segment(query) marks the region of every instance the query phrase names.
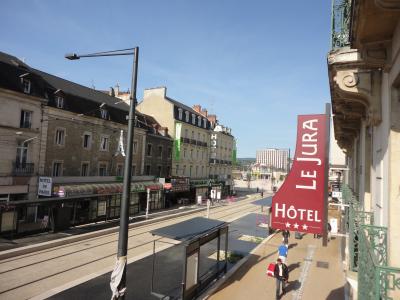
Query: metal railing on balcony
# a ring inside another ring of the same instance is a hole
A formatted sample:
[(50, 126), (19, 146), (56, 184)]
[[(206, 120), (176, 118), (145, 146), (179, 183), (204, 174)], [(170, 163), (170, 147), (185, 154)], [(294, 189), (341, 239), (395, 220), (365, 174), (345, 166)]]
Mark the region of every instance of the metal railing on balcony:
[(358, 299), (373, 300), (378, 300), (382, 299), (389, 300), (399, 299), (400, 291), (400, 268), (395, 268), (388, 266), (387, 239), (387, 227), (374, 226), (373, 212), (369, 212), (363, 211), (356, 197), (347, 185), (342, 185), (342, 195), (345, 202), (349, 206), (346, 210), (346, 220), (349, 236), (350, 270), (358, 272)]
[(395, 268), (387, 266), (388, 262), (387, 247), (387, 228), (383, 227), (368, 225), (362, 225), (360, 232), (360, 245), (358, 279), (358, 299), (373, 300), (378, 300), (382, 299), (389, 300), (399, 299), (400, 293), (400, 268)]
[(331, 48), (335, 49), (343, 47), (348, 46), (350, 42), (349, 39), (350, 21), (351, 15), (351, 0), (332, 0), (332, 16), (331, 23), (332, 29), (331, 36)]
[(31, 176), (34, 172), (34, 163), (19, 163), (13, 162), (12, 175), (13, 176)]

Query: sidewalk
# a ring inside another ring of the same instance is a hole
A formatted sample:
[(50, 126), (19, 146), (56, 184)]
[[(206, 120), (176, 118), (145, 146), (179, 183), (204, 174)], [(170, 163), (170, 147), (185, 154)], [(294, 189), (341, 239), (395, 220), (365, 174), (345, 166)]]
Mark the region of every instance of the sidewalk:
[[(326, 248), (322, 246), (322, 239), (314, 239), (312, 234), (304, 235), (302, 240), (295, 240), (293, 232), (289, 243), (289, 253), (287, 261), (287, 265), (289, 269), (289, 283), (286, 288), (287, 293), (280, 299), (307, 299), (318, 300), (323, 299), (336, 300), (345, 299), (344, 292), (345, 277), (342, 268), (342, 261), (340, 255), (341, 237), (334, 237)], [(228, 299), (232, 300), (253, 299), (275, 299), (275, 279), (266, 276), (266, 269), (269, 263), (274, 262), (277, 257), (277, 249), (283, 236), (279, 233), (266, 243), (260, 246), (240, 268), (220, 287), (207, 299), (212, 300), (219, 300)]]

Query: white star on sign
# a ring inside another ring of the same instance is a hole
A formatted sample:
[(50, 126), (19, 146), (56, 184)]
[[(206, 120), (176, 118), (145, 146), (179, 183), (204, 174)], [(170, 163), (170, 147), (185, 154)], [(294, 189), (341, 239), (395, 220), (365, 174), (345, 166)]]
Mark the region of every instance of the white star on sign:
[(302, 226), (303, 230), (307, 230), (308, 226), (305, 224)]
[(299, 226), (296, 222), (294, 225), (295, 230), (296, 228), (297, 230)]
[(288, 221), (286, 224), (287, 229), (288, 228), (290, 228), (290, 224), (291, 225)]

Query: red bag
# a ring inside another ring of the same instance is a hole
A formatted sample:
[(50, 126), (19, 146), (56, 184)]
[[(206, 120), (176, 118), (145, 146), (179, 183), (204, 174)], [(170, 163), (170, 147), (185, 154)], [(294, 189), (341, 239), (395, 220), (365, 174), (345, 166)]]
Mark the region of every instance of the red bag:
[(268, 266), (267, 271), (267, 276), (274, 277), (274, 273), (275, 265), (274, 263), (270, 263)]

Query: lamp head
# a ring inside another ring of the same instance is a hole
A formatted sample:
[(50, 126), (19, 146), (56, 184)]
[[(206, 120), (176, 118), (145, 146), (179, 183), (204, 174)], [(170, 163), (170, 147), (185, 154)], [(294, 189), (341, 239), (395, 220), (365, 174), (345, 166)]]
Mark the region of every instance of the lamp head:
[(103, 102), (104, 103), (100, 103), (102, 104), (98, 107), (101, 108), (102, 108), (107, 104)]
[(72, 60), (76, 60), (80, 59), (80, 55), (79, 57), (76, 53), (68, 53), (70, 54), (66, 54), (65, 57), (67, 59)]

